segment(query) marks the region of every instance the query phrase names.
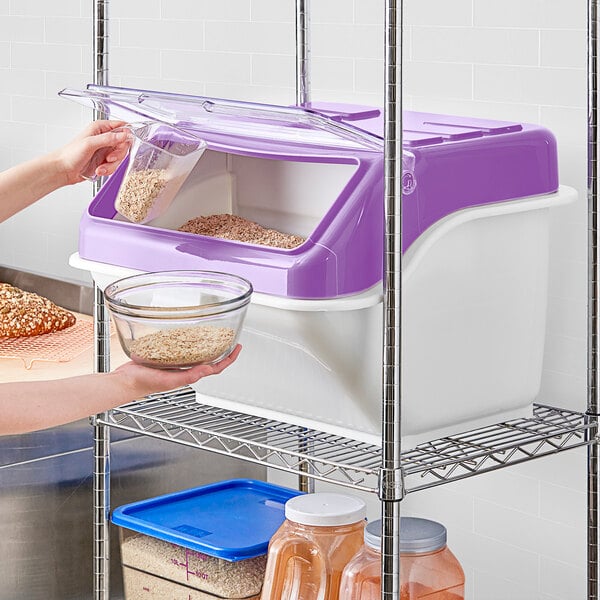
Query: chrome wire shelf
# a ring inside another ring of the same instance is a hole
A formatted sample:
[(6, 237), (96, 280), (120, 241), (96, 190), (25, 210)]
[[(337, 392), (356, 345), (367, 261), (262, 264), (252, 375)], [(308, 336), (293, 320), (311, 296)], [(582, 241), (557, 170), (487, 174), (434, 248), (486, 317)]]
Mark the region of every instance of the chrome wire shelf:
[(416, 491), (527, 461), (589, 444), (595, 436), (595, 424), (589, 421), (585, 414), (534, 403), (532, 416), (508, 421), (420, 444), (414, 449), (402, 453), (404, 476), (408, 493)]
[[(195, 392), (188, 387), (171, 393), (154, 395), (111, 411), (98, 423), (269, 466), (289, 472), (307, 474), (316, 479), (371, 492), (378, 492), (381, 455), (380, 447), (354, 440), (290, 424), (205, 405), (196, 401)], [(427, 442), (402, 453), (402, 467), (406, 494), (588, 444), (595, 434), (594, 427), (582, 413), (535, 404), (532, 417), (518, 419)]]

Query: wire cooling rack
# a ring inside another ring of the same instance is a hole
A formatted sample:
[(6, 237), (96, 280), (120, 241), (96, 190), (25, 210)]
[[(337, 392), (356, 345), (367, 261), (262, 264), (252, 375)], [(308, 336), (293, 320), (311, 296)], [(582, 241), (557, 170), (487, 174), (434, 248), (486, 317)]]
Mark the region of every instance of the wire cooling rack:
[[(195, 392), (188, 387), (174, 392), (154, 395), (111, 411), (102, 416), (97, 422), (126, 430), (265, 465), (289, 472), (306, 474), (316, 479), (373, 492), (378, 492), (382, 450), (377, 446), (299, 426), (202, 404), (196, 401)], [(535, 404), (531, 417), (517, 419), (424, 443), (402, 453), (402, 470), (405, 494), (588, 444), (594, 438), (595, 429), (584, 414)]]
[(0, 359), (21, 359), (26, 369), (30, 369), (35, 361), (58, 362), (67, 362), (78, 356), (85, 351), (93, 347), (94, 342), (93, 329), (93, 322), (84, 320), (78, 319), (74, 325), (61, 331), (34, 336), (13, 338), (5, 337), (0, 337)]

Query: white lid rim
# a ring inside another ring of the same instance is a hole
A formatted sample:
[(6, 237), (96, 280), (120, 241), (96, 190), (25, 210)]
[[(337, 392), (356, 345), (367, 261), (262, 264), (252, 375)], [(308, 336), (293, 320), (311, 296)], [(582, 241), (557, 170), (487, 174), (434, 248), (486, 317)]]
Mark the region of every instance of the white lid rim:
[(287, 501), (285, 507), (285, 516), (288, 520), (302, 525), (317, 526), (339, 526), (355, 524), (366, 519), (366, 505), (364, 501), (353, 496), (331, 493), (316, 493), (297, 496)]

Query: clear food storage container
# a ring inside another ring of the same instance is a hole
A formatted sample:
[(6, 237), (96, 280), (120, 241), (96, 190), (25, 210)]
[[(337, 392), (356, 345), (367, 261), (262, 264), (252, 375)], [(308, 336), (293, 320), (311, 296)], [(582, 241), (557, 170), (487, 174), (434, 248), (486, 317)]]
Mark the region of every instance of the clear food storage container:
[(149, 222), (166, 212), (175, 196), (205, 150), (207, 144), (201, 139), (187, 131), (165, 123), (151, 122), (142, 122), (125, 126), (131, 133), (131, 145), (128, 162), (115, 202), (116, 211), (130, 221), (141, 224)]
[(201, 364), (214, 364), (229, 355), (237, 343), (253, 289), (251, 283), (238, 276), (210, 271), (165, 271), (135, 275), (118, 280), (105, 287), (105, 299), (116, 328), (122, 348), (130, 359), (145, 366), (167, 369), (182, 369)]
[(366, 506), (362, 500), (356, 497), (333, 493), (316, 493), (293, 497), (285, 505), (285, 521), (272, 538), (269, 547), (265, 579), (261, 600), (314, 600), (337, 599), (342, 571), (348, 562), (362, 545), (365, 522)]
[[(447, 545), (447, 530), (442, 524), (426, 519), (408, 517), (401, 518), (400, 545), (400, 600), (463, 600), (465, 577), (462, 567)], [(344, 569), (341, 582), (339, 600), (381, 600), (381, 519), (368, 524), (365, 530), (364, 545)]]
[(115, 509), (112, 515), (112, 522), (120, 527), (121, 555), (124, 582), (125, 600), (190, 600), (255, 598), (260, 592), (263, 584), (268, 544), (271, 537), (284, 520), (284, 503), (300, 492), (254, 480), (229, 480), (129, 504)]

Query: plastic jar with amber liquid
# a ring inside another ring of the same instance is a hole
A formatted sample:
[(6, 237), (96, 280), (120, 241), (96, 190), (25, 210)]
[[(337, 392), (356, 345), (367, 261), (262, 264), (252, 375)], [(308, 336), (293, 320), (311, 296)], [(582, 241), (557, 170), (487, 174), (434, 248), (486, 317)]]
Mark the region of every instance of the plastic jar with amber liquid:
[(296, 496), (285, 503), (285, 521), (275, 533), (269, 544), (265, 578), (260, 600), (337, 600), (341, 576), (345, 566), (363, 545), (366, 510), (366, 505), (361, 499), (351, 496), (333, 493), (316, 493)]
[[(400, 535), (400, 600), (464, 600), (464, 587), (465, 579), (462, 567), (447, 545), (447, 531), (443, 525), (434, 521), (418, 518), (407, 517), (401, 518)], [(365, 544), (344, 569), (340, 587), (339, 600), (381, 600), (381, 521), (377, 520), (368, 524), (365, 530)]]

